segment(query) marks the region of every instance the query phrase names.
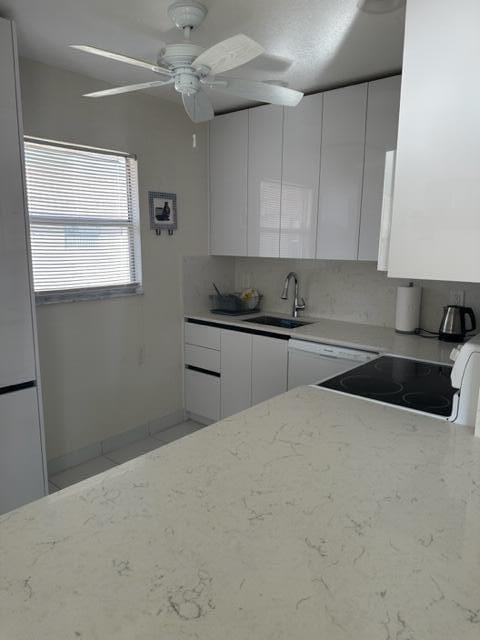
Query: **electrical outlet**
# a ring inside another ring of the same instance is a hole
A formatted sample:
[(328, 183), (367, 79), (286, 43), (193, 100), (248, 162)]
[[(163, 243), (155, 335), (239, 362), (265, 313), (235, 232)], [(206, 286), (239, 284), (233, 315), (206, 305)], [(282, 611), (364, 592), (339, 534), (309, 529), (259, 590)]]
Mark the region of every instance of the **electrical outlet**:
[(450, 304), (454, 305), (463, 306), (465, 301), (465, 291), (463, 290), (451, 290), (450, 293)]

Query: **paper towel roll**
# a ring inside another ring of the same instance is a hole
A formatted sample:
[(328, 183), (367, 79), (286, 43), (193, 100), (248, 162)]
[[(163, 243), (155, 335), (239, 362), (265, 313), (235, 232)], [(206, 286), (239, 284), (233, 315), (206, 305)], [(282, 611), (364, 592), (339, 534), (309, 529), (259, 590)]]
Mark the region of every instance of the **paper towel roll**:
[(420, 322), (421, 298), (422, 291), (421, 287), (411, 285), (407, 286), (401, 286), (397, 288), (396, 314), (395, 323), (395, 330), (400, 333), (414, 333), (419, 328)]

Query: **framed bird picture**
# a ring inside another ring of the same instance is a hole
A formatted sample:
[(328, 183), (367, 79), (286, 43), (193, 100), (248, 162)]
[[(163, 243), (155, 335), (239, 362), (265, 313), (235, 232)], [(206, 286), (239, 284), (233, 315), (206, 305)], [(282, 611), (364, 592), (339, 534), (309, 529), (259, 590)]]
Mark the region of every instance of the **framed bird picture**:
[(173, 235), (173, 231), (177, 229), (177, 203), (176, 194), (171, 193), (157, 192), (149, 191), (150, 228), (155, 231), (157, 235), (160, 235), (162, 230), (168, 231), (169, 235)]

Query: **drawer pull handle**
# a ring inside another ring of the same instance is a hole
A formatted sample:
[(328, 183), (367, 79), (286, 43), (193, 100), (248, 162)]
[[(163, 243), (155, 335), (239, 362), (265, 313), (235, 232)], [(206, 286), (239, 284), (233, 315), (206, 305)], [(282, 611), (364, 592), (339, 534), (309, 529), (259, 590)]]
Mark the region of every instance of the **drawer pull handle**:
[(200, 373), (220, 378), (221, 374), (217, 372), (210, 371), (202, 368), (190, 365), (186, 365), (186, 369)]

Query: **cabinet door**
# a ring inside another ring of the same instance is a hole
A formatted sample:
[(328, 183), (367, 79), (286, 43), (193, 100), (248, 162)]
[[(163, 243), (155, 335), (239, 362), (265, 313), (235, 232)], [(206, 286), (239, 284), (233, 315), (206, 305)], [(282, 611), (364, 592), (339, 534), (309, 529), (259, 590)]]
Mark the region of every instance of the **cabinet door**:
[(40, 432), (37, 391), (34, 387), (6, 394), (0, 396), (0, 513), (4, 513), (45, 495), (45, 482), (43, 474), (43, 457)]
[(376, 261), (378, 257), (378, 251), (386, 152), (396, 148), (400, 99), (400, 92), (401, 76), (394, 76), (369, 83), (368, 88), (367, 118), (366, 129), (364, 178), (361, 215), (359, 249), (359, 259)]
[(453, 6), (450, 0), (409, 0), (407, 4), (404, 54), (392, 226), (389, 260), (389, 276), (393, 277), (480, 282), (480, 217), (479, 213), (480, 193), (480, 86), (478, 80), (480, 57), (480, 39), (478, 35), (480, 20), (480, 3), (472, 0), (457, 0)]
[(317, 244), (317, 259), (333, 259), (356, 260), (358, 255), (358, 246), (363, 176), (367, 90), (367, 84), (362, 84), (324, 93), (323, 123)]
[(252, 405), (257, 404), (284, 392), (287, 390), (288, 356), (288, 341), (274, 338), (254, 335), (252, 342)]
[(247, 255), (247, 175), (248, 153), (248, 110), (215, 117), (210, 126), (210, 253), (220, 255)]
[(201, 417), (214, 421), (220, 420), (220, 378), (213, 375), (196, 371), (189, 369), (185, 369), (185, 407), (187, 411)]
[(20, 137), (21, 125), (17, 102), (16, 65), (12, 25), (9, 21), (0, 19), (0, 219), (0, 388), (35, 379), (35, 370), (31, 294), (29, 276), (29, 257), (27, 249), (23, 171), (21, 148), (23, 141)]
[(248, 256), (279, 257), (282, 149), (283, 111), (282, 107), (270, 105), (249, 109), (249, 144), (248, 177)]
[(315, 252), (318, 208), (318, 192), (322, 127), (323, 94), (305, 96), (296, 108), (285, 108), (284, 113), (283, 140), (283, 156), (281, 208), (280, 257), (293, 258), (315, 258)]
[(251, 406), (251, 398), (252, 380), (251, 376), (252, 364), (252, 335), (228, 330), (222, 330), (221, 335), (221, 417), (224, 418), (239, 412)]

